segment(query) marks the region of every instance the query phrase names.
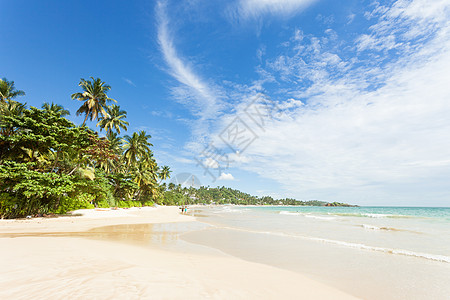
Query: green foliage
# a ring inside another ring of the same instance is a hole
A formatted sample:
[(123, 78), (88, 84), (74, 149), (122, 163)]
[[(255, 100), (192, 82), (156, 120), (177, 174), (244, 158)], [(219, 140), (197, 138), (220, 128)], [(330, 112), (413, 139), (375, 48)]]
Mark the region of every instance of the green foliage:
[(124, 208), (137, 207), (141, 207), (143, 206), (141, 202), (137, 201), (136, 201), (130, 200), (132, 201), (118, 201), (118, 207)]
[(81, 94), (80, 92), (72, 94), (72, 99), (77, 100), (84, 102), (77, 112), (77, 115), (85, 114), (85, 118), (82, 126), (84, 126), (89, 117), (91, 121), (97, 119), (101, 116), (105, 117), (108, 115), (105, 109), (107, 106), (107, 102), (116, 102), (116, 100), (112, 99), (107, 96), (107, 92), (112, 88), (104, 82), (99, 78), (95, 78), (91, 77), (91, 80), (86, 80), (81, 77), (79, 85), (83, 91)]
[(5, 200), (0, 209), (1, 218), (21, 217), (41, 213), (47, 213), (58, 207), (61, 198), (74, 190), (73, 177), (65, 174), (45, 173), (33, 170), (34, 163), (17, 163), (12, 161), (8, 161), (0, 165), (0, 192), (3, 194), (9, 194), (9, 197), (3, 196)]
[(50, 104), (46, 102), (45, 101), (41, 108), (44, 110), (52, 111), (56, 113), (59, 113), (60, 116), (63, 116), (70, 115), (70, 113), (68, 110), (64, 109), (64, 107), (60, 105), (52, 103)]
[(139, 188), (138, 184), (135, 182), (130, 174), (116, 173), (118, 174), (108, 174), (107, 179), (108, 177), (109, 181), (113, 188), (113, 194), (117, 199), (126, 200), (131, 200), (133, 196), (135, 191)]
[(0, 80), (0, 102), (2, 102), (14, 99), (18, 96), (24, 96), (25, 92), (21, 90), (17, 90), (15, 87), (14, 81), (9, 81), (5, 78), (1, 79)]
[(166, 193), (165, 191), (163, 203), (166, 205), (181, 205), (188, 204), (189, 202), (189, 198), (187, 197), (182, 193), (175, 191), (167, 191)]
[(74, 183), (75, 189), (78, 193), (80, 192), (92, 195), (92, 203), (98, 207), (109, 207), (116, 206), (117, 202), (113, 195), (113, 187), (109, 183), (108, 179), (103, 175), (105, 174), (99, 171), (94, 175), (96, 175), (94, 180), (90, 180), (85, 178), (78, 179), (78, 181)]
[(113, 129), (115, 129), (120, 135), (120, 130), (121, 128), (125, 130), (126, 131), (129, 124), (127, 121), (123, 120), (126, 116), (127, 115), (126, 111), (121, 110), (119, 105), (112, 105), (107, 107), (107, 114), (106, 116), (102, 116), (100, 120), (97, 124), (100, 128), (100, 130), (105, 129), (109, 135), (110, 134), (111, 134)]
[(158, 203), (168, 205), (204, 204), (224, 204), (247, 205), (283, 205), (306, 206), (351, 206), (347, 204), (335, 202), (331, 203), (316, 200), (302, 201), (290, 198), (282, 199), (274, 199), (269, 196), (258, 197), (236, 190), (222, 186), (214, 188), (201, 186), (200, 188), (196, 189), (192, 187), (188, 188), (183, 188), (179, 185), (177, 186), (172, 183), (168, 184), (168, 190), (164, 191), (163, 196)]
[(68, 197), (63, 197), (60, 202), (59, 206), (56, 210), (52, 211), (55, 213), (62, 214), (72, 211), (80, 209), (90, 209), (94, 208), (94, 205), (90, 203), (93, 201), (94, 196), (90, 194), (84, 193), (78, 193), (74, 198)]
[[(107, 107), (107, 102), (117, 102), (108, 97), (107, 92), (112, 88), (100, 79), (91, 77), (91, 80), (80, 79), (81, 92), (72, 94), (72, 98), (84, 102), (76, 114), (84, 114), (85, 118), (82, 126), (77, 126), (65, 118), (69, 113), (63, 106), (53, 103), (44, 103), (41, 110), (31, 106), (28, 110), (25, 105), (12, 99), (25, 93), (16, 89), (13, 81), (0, 80), (0, 218), (10, 218), (49, 213), (63, 213), (80, 208), (153, 205), (155, 201), (163, 202), (162, 194), (165, 190), (160, 185), (160, 181), (170, 177), (170, 167), (159, 168), (153, 156), (150, 140), (151, 136), (144, 131), (120, 138), (114, 131), (127, 130), (126, 112), (116, 105)], [(84, 126), (88, 118), (92, 120), (100, 119), (98, 124), (107, 131), (107, 138), (99, 137), (98, 133)], [(173, 203), (179, 203), (182, 199), (175, 195)]]
[(82, 127), (77, 127), (71, 122), (63, 117), (58, 113), (52, 111), (39, 109), (32, 107), (30, 109), (26, 109), (19, 115), (4, 115), (1, 120), (0, 125), (0, 129), (4, 130), (8, 129), (9, 134), (4, 134), (0, 135), (0, 161), (7, 160), (21, 161), (22, 160), (37, 161), (37, 158), (26, 154), (28, 150), (39, 155), (44, 155), (50, 153), (64, 153), (67, 155), (74, 155), (91, 144), (89, 138), (92, 133)]
[(4, 192), (0, 194), (0, 218), (12, 218), (20, 216), (24, 216), (27, 215), (27, 207), (23, 206), (23, 205), (19, 207), (18, 205), (19, 201), (14, 195)]

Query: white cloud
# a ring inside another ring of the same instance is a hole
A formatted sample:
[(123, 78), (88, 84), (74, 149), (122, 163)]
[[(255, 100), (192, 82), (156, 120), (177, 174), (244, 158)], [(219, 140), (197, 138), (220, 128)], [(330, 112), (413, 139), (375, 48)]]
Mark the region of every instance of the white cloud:
[(215, 160), (209, 157), (205, 159), (203, 163), (205, 167), (215, 169), (219, 168), (219, 163)]
[(234, 19), (240, 20), (244, 20), (255, 19), (265, 15), (275, 15), (284, 17), (288, 17), (297, 13), (303, 10), (318, 0), (238, 0), (233, 4), (233, 8), (231, 9), (231, 13)]
[[(315, 37), (296, 29), (292, 38), (277, 46), (278, 57), (268, 58), (270, 43), (259, 48), (256, 56), (260, 62), (255, 71), (261, 77), (251, 85), (223, 82), (229, 97), (235, 100), (234, 112), (220, 116), (222, 105), (220, 97), (213, 97), (221, 91), (196, 74), (193, 67), (177, 53), (164, 2), (159, 2), (157, 8), (158, 22), (158, 40), (170, 73), (180, 84), (172, 89), (173, 96), (199, 112), (193, 135), (205, 136), (213, 126), (205, 126), (204, 120), (216, 121), (214, 134), (209, 136), (221, 148), (219, 134), (238, 115), (257, 133), (257, 139), (242, 153), (228, 155), (234, 166), (280, 183), (285, 189), (284, 195), (301, 199), (319, 199), (367, 204), (408, 204), (423, 203), (425, 198), (440, 204), (448, 204), (450, 169), (450, 86), (450, 2), (443, 0), (430, 1), (422, 0), (405, 1), (399, 0), (388, 7), (377, 5), (364, 15), (374, 24), (351, 41), (342, 40), (338, 33), (328, 28), (323, 36)], [(234, 14), (240, 20), (256, 19), (268, 14), (288, 17), (304, 9), (315, 1), (295, 1), (241, 0), (234, 2)], [(284, 114), (274, 119), (263, 128), (253, 125), (244, 110), (255, 93), (264, 91), (269, 82), (276, 99), (287, 99), (277, 104)], [(211, 168), (218, 168), (218, 162), (210, 159), (204, 163)], [(219, 179), (233, 179), (232, 174), (222, 173)], [(200, 151), (198, 143), (190, 143), (191, 148)]]
[[(311, 36), (308, 43), (304, 39), (291, 47), (299, 49), (293, 55), (283, 54), (267, 62), (265, 72), (285, 85), (280, 88), (280, 95), (295, 96), (280, 107), (286, 111), (284, 117), (276, 119), (262, 130), (252, 126), (259, 137), (241, 154), (251, 159), (240, 163), (240, 167), (281, 183), (290, 196), (301, 198), (321, 198), (327, 200), (338, 200), (363, 204), (403, 204), (424, 203), (424, 198), (436, 204), (448, 204), (450, 169), (450, 87), (450, 3), (440, 2), (440, 8), (420, 10), (428, 1), (398, 1), (391, 7), (377, 7), (370, 17), (377, 20), (368, 34), (361, 35), (357, 42), (360, 51), (371, 51), (369, 57), (364, 60), (358, 57), (359, 52), (355, 50), (354, 56), (344, 61), (334, 47), (325, 47), (325, 41)], [(385, 51), (396, 47), (398, 57), (387, 55)], [(243, 117), (244, 102), (242, 107), (238, 106), (235, 113)], [(225, 125), (232, 119), (234, 114), (221, 119)], [(304, 81), (311, 84), (297, 84)], [(252, 120), (244, 119), (250, 125)]]
[(218, 180), (226, 180), (231, 181), (235, 179), (231, 173), (221, 173), (221, 174), (218, 178)]

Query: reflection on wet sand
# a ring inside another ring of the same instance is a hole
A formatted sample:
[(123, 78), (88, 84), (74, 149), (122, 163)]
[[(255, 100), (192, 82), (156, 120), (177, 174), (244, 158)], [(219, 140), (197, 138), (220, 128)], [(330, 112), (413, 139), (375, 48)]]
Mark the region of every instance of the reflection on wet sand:
[(197, 222), (182, 222), (180, 223), (167, 223), (145, 224), (129, 224), (106, 226), (94, 228), (83, 232), (50, 232), (16, 233), (4, 233), (0, 234), (0, 238), (33, 237), (75, 237), (99, 240), (104, 240), (127, 243), (142, 246), (147, 246), (169, 248), (174, 248), (179, 242), (179, 236), (184, 233), (207, 228), (208, 225)]

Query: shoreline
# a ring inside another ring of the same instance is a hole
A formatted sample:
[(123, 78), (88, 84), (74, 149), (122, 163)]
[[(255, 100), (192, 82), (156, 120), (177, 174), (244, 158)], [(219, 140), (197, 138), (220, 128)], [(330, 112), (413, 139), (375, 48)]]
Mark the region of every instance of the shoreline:
[[(39, 236), (39, 233), (70, 233), (86, 231), (101, 227), (134, 224), (159, 224), (196, 222), (196, 217), (180, 214), (177, 206), (152, 208), (109, 210), (83, 210), (84, 216), (77, 217), (39, 218), (20, 220), (0, 220), (0, 251), (4, 259), (0, 265), (2, 272), (0, 283), (0, 298), (51, 298), (75, 298), (182, 299), (295, 299), (300, 297), (310, 299), (357, 299), (352, 296), (300, 274), (262, 264), (250, 262), (212, 249), (205, 251), (197, 251), (193, 247), (181, 248), (181, 251), (169, 251), (158, 247), (140, 246), (108, 240), (97, 240), (73, 236)], [(28, 233), (34, 236), (19, 236)], [(18, 236), (12, 238), (8, 234)]]

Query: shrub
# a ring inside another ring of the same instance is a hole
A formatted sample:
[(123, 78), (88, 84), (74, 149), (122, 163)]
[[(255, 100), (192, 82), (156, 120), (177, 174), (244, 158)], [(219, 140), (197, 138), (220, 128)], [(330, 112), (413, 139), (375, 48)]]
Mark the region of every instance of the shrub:
[(118, 207), (124, 208), (137, 207), (142, 207), (142, 203), (138, 201), (128, 200), (129, 201), (124, 201), (120, 200), (119, 202), (118, 200)]
[(93, 195), (86, 193), (80, 193), (73, 197), (63, 197), (60, 202), (58, 207), (54, 212), (54, 213), (63, 214), (72, 211), (80, 209), (90, 209), (94, 208), (94, 205), (90, 203), (93, 201), (94, 197)]

